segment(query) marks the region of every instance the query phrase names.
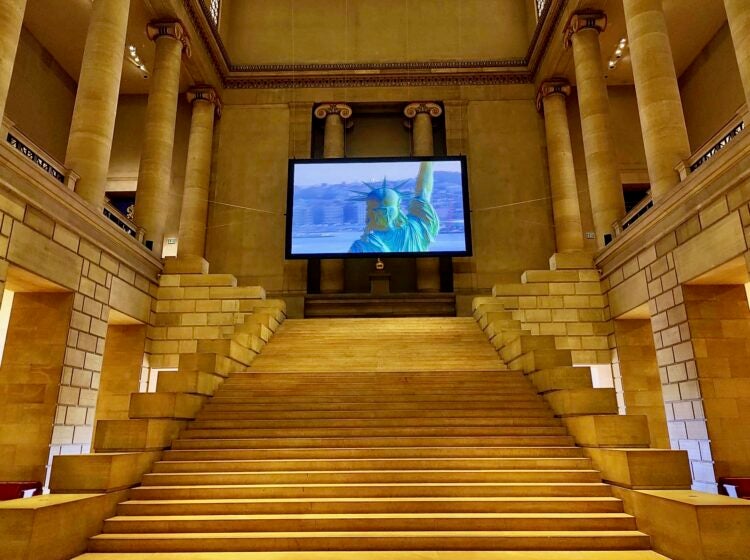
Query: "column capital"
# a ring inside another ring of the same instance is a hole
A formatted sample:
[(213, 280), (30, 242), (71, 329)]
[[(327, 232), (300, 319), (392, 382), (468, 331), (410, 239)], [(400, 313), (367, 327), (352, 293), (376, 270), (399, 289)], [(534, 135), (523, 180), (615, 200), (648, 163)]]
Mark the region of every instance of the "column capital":
[(572, 36), (579, 31), (586, 29), (593, 29), (600, 33), (606, 29), (607, 23), (607, 17), (605, 13), (601, 11), (581, 11), (572, 14), (567, 23), (564, 30), (564, 44), (565, 48), (569, 48), (572, 44)]
[(221, 117), (223, 104), (219, 95), (213, 87), (209, 86), (195, 86), (187, 91), (186, 96), (188, 102), (192, 104), (196, 101), (205, 101), (214, 104), (217, 118)]
[(432, 118), (440, 116), (443, 112), (442, 108), (437, 103), (431, 102), (414, 102), (407, 105), (404, 109), (404, 115), (411, 120), (421, 113), (427, 113)]
[(343, 119), (347, 119), (351, 117), (353, 113), (352, 108), (348, 104), (336, 102), (326, 102), (318, 105), (314, 110), (314, 114), (318, 119), (324, 119), (331, 115), (338, 115)]
[(562, 95), (565, 97), (569, 96), (572, 90), (570, 83), (565, 78), (551, 78), (542, 82), (537, 93), (536, 100), (536, 106), (538, 111), (542, 111), (543, 107), (543, 99), (552, 95)]
[(181, 42), (183, 46), (183, 51), (188, 59), (191, 55), (191, 47), (189, 35), (181, 21), (177, 20), (155, 20), (147, 23), (147, 34), (150, 40), (155, 41), (161, 37), (170, 37)]

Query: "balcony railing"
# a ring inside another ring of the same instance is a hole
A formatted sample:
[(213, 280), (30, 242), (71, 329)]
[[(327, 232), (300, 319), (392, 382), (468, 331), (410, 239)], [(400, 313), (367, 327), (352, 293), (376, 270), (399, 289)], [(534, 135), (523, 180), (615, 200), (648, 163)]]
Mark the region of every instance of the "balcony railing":
[[(78, 177), (76, 173), (62, 164), (47, 153), (23, 133), (15, 127), (15, 124), (6, 117), (3, 120), (0, 132), (5, 139), (7, 144), (23, 156), (34, 163), (51, 178), (62, 186), (72, 191), (74, 190)], [(103, 211), (104, 216), (116, 225), (128, 235), (143, 243), (145, 232), (120, 212), (106, 199)]]
[(613, 224), (613, 231), (614, 237), (618, 237), (620, 235), (631, 226), (650, 209), (653, 207), (653, 200), (650, 191), (649, 191), (646, 196), (621, 219)]
[(748, 121), (748, 110), (747, 106), (743, 106), (719, 131), (693, 153), (689, 159), (677, 165), (675, 169), (679, 174), (682, 182), (690, 175), (708, 162), (740, 135), (745, 131), (746, 124), (750, 124)]
[[(678, 164), (675, 168), (679, 175), (681, 182), (685, 181), (689, 176), (697, 171), (744, 133), (745, 128), (750, 125), (747, 106), (742, 106), (721, 129), (700, 147), (686, 160)], [(653, 206), (653, 200), (650, 193), (640, 203), (626, 214), (624, 218), (613, 224), (614, 237), (619, 236), (631, 226)]]

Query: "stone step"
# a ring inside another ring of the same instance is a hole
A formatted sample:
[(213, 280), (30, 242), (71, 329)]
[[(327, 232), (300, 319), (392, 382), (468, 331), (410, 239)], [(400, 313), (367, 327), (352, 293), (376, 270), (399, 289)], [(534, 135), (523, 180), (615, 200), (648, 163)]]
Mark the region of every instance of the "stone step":
[(533, 408), (500, 409), (496, 407), (488, 408), (456, 408), (413, 410), (384, 410), (380, 409), (362, 410), (351, 410), (343, 412), (339, 410), (289, 410), (285, 411), (241, 410), (234, 409), (226, 410), (215, 410), (203, 408), (196, 416), (197, 419), (224, 419), (235, 418), (239, 420), (249, 420), (258, 419), (262, 420), (321, 419), (333, 419), (345, 421), (347, 419), (402, 419), (406, 422), (413, 418), (548, 418), (553, 416), (552, 410), (544, 406)]
[(411, 418), (396, 417), (398, 418), (366, 419), (350, 418), (316, 419), (259, 419), (253, 420), (235, 419), (213, 420), (199, 420), (191, 422), (189, 429), (229, 428), (332, 428), (344, 426), (350, 428), (420, 427), (426, 427), (493, 426), (497, 427), (506, 426), (559, 426), (563, 424), (559, 418), (515, 417), (495, 418), (475, 417)]
[(450, 447), (390, 447), (334, 448), (318, 447), (314, 448), (234, 449), (168, 449), (163, 452), (163, 459), (173, 461), (240, 460), (272, 460), (347, 459), (392, 459), (401, 458), (405, 459), (434, 458), (507, 458), (528, 457), (532, 451), (535, 458), (579, 458), (584, 456), (582, 448), (572, 446), (562, 447), (557, 446), (537, 447), (532, 450), (528, 447), (469, 447), (457, 445)]
[(267, 484), (362, 484), (385, 483), (469, 483), (473, 482), (498, 483), (522, 482), (593, 483), (601, 481), (599, 471), (578, 469), (574, 470), (517, 469), (503, 470), (416, 470), (382, 470), (306, 471), (231, 472), (163, 473), (152, 473), (144, 475), (142, 482), (143, 486), (188, 486)]
[(369, 533), (379, 531), (627, 531), (636, 529), (634, 517), (621, 513), (557, 513), (553, 514), (461, 513), (356, 514), (297, 514), (258, 515), (244, 514), (145, 516), (117, 516), (104, 521), (103, 533), (135, 533), (248, 532), (317, 532), (340, 531)]
[(623, 504), (619, 499), (611, 497), (544, 497), (540, 498), (516, 497), (407, 498), (368, 498), (273, 499), (197, 500), (131, 500), (118, 505), (117, 515), (225, 515), (339, 513), (461, 513), (621, 513)]
[(515, 436), (544, 436), (567, 435), (567, 430), (562, 426), (479, 426), (397, 427), (320, 427), (298, 428), (214, 428), (198, 429), (191, 426), (180, 434), (180, 439), (214, 439), (263, 438), (267, 437), (280, 438), (340, 438), (363, 437), (448, 437)]
[[(462, 403), (449, 401), (427, 401), (418, 403), (410, 402), (391, 402), (361, 403), (353, 402), (347, 403), (329, 402), (318, 403), (275, 403), (271, 404), (255, 403), (209, 402), (202, 410), (209, 411), (266, 411), (270, 412), (291, 411), (338, 411), (342, 412), (372, 410), (426, 410), (430, 409), (443, 410), (449, 410), (449, 407), (459, 408)], [(472, 400), (466, 401), (474, 408), (491, 409), (495, 408), (512, 409), (541, 409), (547, 406), (543, 400), (531, 399), (505, 402), (501, 399), (489, 400), (485, 398), (481, 400)]]
[(538, 401), (536, 392), (529, 387), (517, 392), (491, 391), (486, 391), (478, 393), (459, 393), (452, 396), (447, 393), (427, 393), (407, 395), (350, 395), (346, 396), (324, 395), (303, 395), (283, 397), (277, 396), (263, 396), (253, 397), (244, 395), (230, 394), (214, 395), (209, 404), (213, 406), (232, 404), (263, 405), (276, 405), (291, 406), (299, 404), (310, 405), (322, 404), (343, 405), (368, 405), (372, 404), (385, 405), (402, 405), (419, 406), (430, 403), (458, 403), (483, 401), (498, 404), (533, 402)]
[[(668, 560), (665, 556), (649, 550), (606, 550), (588, 551), (580, 550), (573, 553), (569, 551), (482, 551), (480, 560), (572, 560)], [(425, 551), (325, 551), (324, 560), (425, 560)], [(195, 552), (160, 553), (158, 558), (148, 553), (88, 553), (78, 556), (73, 560), (208, 560), (205, 552)], [(210, 560), (321, 560), (320, 552), (296, 552), (211, 552)], [(466, 551), (440, 551), (438, 560), (467, 560)]]
[(198, 499), (305, 498), (378, 497), (382, 498), (393, 497), (612, 497), (611, 486), (601, 483), (550, 483), (439, 483), (428, 483), (308, 484), (222, 485), (186, 486), (142, 486), (131, 489), (131, 499), (141, 500), (156, 499)]
[(394, 531), (390, 532), (326, 532), (304, 533), (293, 532), (247, 533), (126, 534), (104, 534), (91, 538), (89, 546), (90, 551), (154, 552), (167, 551), (190, 552), (207, 551), (228, 551), (369, 550), (570, 550), (645, 549), (650, 545), (649, 536), (637, 531)]
[(426, 457), (417, 459), (325, 459), (303, 460), (238, 460), (222, 461), (218, 460), (196, 461), (160, 461), (155, 463), (152, 473), (203, 472), (310, 471), (322, 470), (331, 471), (359, 470), (458, 469), (592, 469), (591, 460), (587, 458), (538, 458), (534, 457), (516, 458), (455, 458), (451, 459)]
[(271, 438), (213, 439), (177, 439), (173, 441), (172, 449), (219, 449), (321, 447), (426, 447), (457, 445), (483, 447), (508, 446), (512, 447), (525, 446), (558, 446), (575, 445), (572, 436), (509, 436), (455, 437), (379, 437), (324, 438), (291, 438), (287, 437)]

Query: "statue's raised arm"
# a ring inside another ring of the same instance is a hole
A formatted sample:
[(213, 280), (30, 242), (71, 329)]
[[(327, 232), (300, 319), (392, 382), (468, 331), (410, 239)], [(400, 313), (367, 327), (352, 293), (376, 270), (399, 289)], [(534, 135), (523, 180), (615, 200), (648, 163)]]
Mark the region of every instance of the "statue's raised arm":
[(433, 161), (424, 161), (420, 163), (419, 172), (417, 178), (415, 192), (415, 196), (427, 202), (431, 201), (431, 197), (433, 188)]

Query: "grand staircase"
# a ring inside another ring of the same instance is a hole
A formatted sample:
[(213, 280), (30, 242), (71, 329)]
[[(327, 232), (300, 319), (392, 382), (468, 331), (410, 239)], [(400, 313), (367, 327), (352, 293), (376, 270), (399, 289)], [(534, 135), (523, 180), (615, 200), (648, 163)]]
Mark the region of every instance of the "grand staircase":
[[(421, 318), (417, 319), (325, 319), (287, 320), (246, 373), (233, 373), (132, 494), (105, 523), (103, 533), (91, 539), (86, 560), (138, 558), (183, 559), (303, 558), (412, 559), (603, 559), (651, 560), (664, 557), (650, 551), (649, 537), (638, 531), (634, 522), (555, 416), (520, 372), (509, 371), (471, 318)], [(279, 555), (283, 551), (324, 551)], [(534, 551), (530, 552), (470, 552), (465, 551)]]

